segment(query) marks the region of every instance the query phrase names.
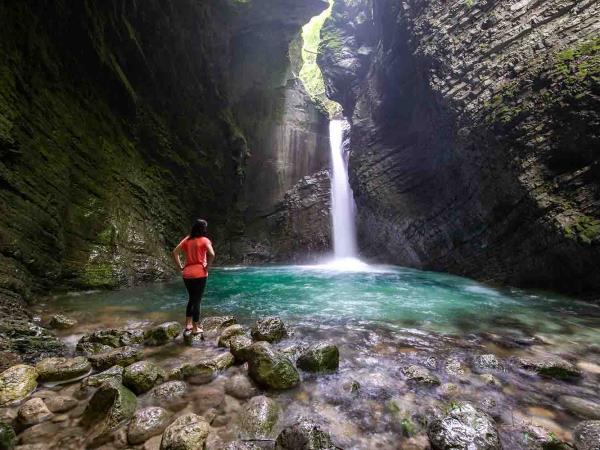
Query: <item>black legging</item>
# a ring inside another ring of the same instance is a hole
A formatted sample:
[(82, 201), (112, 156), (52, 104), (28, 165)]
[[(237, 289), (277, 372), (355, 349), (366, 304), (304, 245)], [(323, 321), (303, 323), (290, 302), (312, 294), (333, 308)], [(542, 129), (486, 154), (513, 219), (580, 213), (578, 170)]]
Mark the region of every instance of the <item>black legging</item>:
[(204, 290), (206, 285), (207, 279), (206, 277), (202, 278), (184, 279), (184, 282), (188, 292), (189, 298), (186, 310), (186, 317), (192, 317), (193, 322), (199, 322), (200, 316), (200, 304)]

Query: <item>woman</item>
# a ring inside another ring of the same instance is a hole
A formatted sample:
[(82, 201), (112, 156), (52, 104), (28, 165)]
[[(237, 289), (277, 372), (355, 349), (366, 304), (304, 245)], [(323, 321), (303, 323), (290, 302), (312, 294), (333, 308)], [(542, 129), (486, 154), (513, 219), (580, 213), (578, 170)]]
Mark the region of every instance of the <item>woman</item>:
[[(213, 249), (211, 241), (207, 238), (207, 229), (208, 225), (205, 220), (197, 219), (193, 225), (189, 236), (185, 237), (174, 250), (172, 254), (175, 262), (183, 274), (183, 279), (188, 292), (189, 298), (186, 310), (186, 332), (191, 332), (195, 335), (201, 334), (203, 330), (199, 329), (198, 325), (200, 318), (200, 304), (205, 287), (208, 275), (208, 269), (215, 257), (215, 253)], [(185, 263), (183, 266), (180, 259), (180, 253), (185, 253)]]

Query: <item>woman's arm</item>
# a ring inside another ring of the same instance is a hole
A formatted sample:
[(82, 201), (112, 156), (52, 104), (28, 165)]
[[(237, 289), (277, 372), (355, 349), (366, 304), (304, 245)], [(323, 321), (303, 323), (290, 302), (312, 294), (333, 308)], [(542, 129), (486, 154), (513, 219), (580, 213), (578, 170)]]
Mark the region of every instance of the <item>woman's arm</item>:
[(216, 256), (211, 242), (209, 241), (207, 244), (207, 255), (206, 268), (210, 267)]
[(180, 259), (180, 255), (183, 251), (182, 247), (184, 242), (185, 242), (185, 239), (179, 243), (179, 245), (173, 250), (172, 255), (173, 261), (174, 261), (180, 271), (183, 270), (184, 267)]

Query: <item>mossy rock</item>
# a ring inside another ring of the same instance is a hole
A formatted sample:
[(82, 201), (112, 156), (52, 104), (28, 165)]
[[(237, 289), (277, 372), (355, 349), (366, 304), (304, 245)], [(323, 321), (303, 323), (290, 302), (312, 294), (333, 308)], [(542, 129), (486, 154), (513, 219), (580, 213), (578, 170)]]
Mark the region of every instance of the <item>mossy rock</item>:
[(91, 356), (88, 358), (94, 368), (98, 370), (105, 370), (116, 365), (125, 367), (139, 360), (143, 357), (143, 353), (141, 349), (127, 346), (114, 349), (106, 352)]
[(267, 440), (275, 438), (274, 433), (275, 429), (280, 413), (280, 409), (275, 400), (264, 396), (257, 396), (250, 399), (243, 408), (240, 415), (240, 428), (241, 432), (240, 437), (245, 440)]
[(22, 400), (28, 396), (36, 387), (38, 374), (34, 367), (27, 365), (20, 364), (9, 368), (0, 374), (0, 406), (2, 406)]
[(85, 410), (80, 423), (85, 427), (94, 427), (99, 434), (112, 431), (116, 429), (132, 417), (137, 407), (137, 399), (134, 393), (117, 381), (118, 380), (108, 380), (101, 385), (91, 398)]
[(168, 426), (163, 434), (160, 446), (160, 450), (192, 450), (203, 449), (210, 430), (210, 426), (204, 418), (195, 414), (187, 414), (177, 418), (172, 424)]
[(84, 398), (88, 396), (94, 389), (98, 387), (105, 382), (111, 380), (121, 383), (122, 381), (123, 367), (119, 366), (114, 366), (104, 371), (94, 375), (92, 375), (84, 379), (81, 383), (80, 389), (77, 395), (80, 398)]
[(229, 348), (231, 353), (234, 357), (237, 363), (242, 363), (246, 362), (249, 356), (249, 350), (253, 343), (252, 339), (245, 335), (236, 335), (231, 337), (229, 341)]
[(300, 422), (284, 429), (278, 436), (275, 443), (275, 450), (297, 450), (301, 449), (322, 450), (333, 450), (338, 449), (333, 443), (329, 434), (321, 429), (319, 425), (304, 420)]
[(16, 445), (16, 434), (13, 428), (9, 425), (1, 421), (0, 422), (0, 450), (13, 450)]
[(273, 349), (269, 343), (261, 341), (255, 343), (249, 348), (248, 367), (248, 374), (258, 385), (264, 388), (278, 390), (290, 389), (296, 386), (300, 383), (300, 377), (297, 370), (289, 359), (283, 354)]
[(539, 375), (545, 378), (552, 378), (562, 380), (569, 380), (581, 377), (581, 371), (575, 366), (569, 362), (563, 359), (555, 357), (544, 358), (542, 359), (521, 357), (516, 359), (517, 364), (524, 369), (536, 372)]
[(224, 370), (234, 364), (234, 358), (231, 353), (227, 352), (218, 355), (193, 362), (183, 362), (171, 368), (168, 373), (168, 380), (180, 380), (187, 379), (197, 384), (203, 384), (212, 381), (218, 374), (218, 372)]
[(252, 338), (256, 341), (277, 342), (281, 340), (287, 336), (287, 330), (282, 320), (277, 317), (267, 317), (256, 322), (256, 324), (252, 327), (251, 334)]
[(339, 351), (336, 345), (324, 343), (320, 343), (312, 346), (298, 357), (296, 364), (301, 369), (310, 372), (327, 372), (337, 370), (339, 366)]
[[(84, 335), (79, 341), (77, 345), (77, 350), (83, 353), (85, 348), (106, 348), (100, 346), (115, 348), (140, 344), (144, 341), (144, 334), (142, 330), (105, 329), (106, 330), (100, 330)], [(86, 344), (96, 344), (96, 347), (90, 345), (86, 346)]]
[(206, 335), (210, 336), (217, 335), (224, 329), (232, 325), (236, 324), (236, 319), (232, 316), (210, 316), (212, 317), (207, 317), (201, 320), (201, 327)]
[(44, 382), (57, 382), (70, 380), (81, 377), (89, 373), (92, 367), (89, 361), (83, 356), (73, 358), (57, 357), (47, 358), (42, 360), (36, 364), (36, 369), (38, 373), (38, 380)]
[(172, 321), (174, 322), (169, 322), (163, 323), (145, 332), (145, 344), (152, 346), (158, 346), (163, 345), (178, 337), (182, 333), (183, 329), (182, 325), (178, 322)]
[(73, 327), (77, 324), (76, 320), (60, 314), (57, 314), (52, 316), (49, 322), (49, 325), (51, 328), (63, 330), (68, 329)]
[(127, 439), (130, 445), (136, 445), (142, 444), (151, 437), (161, 434), (167, 426), (171, 415), (166, 409), (159, 407), (148, 407), (136, 411), (128, 426), (127, 433)]
[(162, 404), (164, 402), (169, 403), (173, 402), (178, 401), (186, 395), (188, 391), (188, 387), (187, 383), (180, 381), (168, 381), (153, 388), (149, 393), (149, 397), (153, 398)]
[(242, 335), (246, 332), (242, 325), (235, 324), (237, 325), (232, 325), (226, 328), (222, 331), (217, 343), (219, 347), (223, 347), (228, 348), (230, 344), (231, 338), (238, 335)]
[(440, 385), (440, 380), (426, 368), (421, 366), (415, 365), (410, 365), (402, 370), (409, 381), (425, 386), (436, 386)]
[(141, 394), (146, 392), (166, 380), (166, 373), (160, 366), (150, 361), (138, 361), (126, 367), (123, 372), (123, 384), (130, 389), (136, 394)]

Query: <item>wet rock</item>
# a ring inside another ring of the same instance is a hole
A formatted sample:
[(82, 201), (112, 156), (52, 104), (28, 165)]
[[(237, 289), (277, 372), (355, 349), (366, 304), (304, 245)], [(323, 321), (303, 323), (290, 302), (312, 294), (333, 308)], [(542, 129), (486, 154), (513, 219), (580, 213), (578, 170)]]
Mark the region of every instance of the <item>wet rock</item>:
[(47, 407), (43, 400), (40, 398), (32, 398), (26, 402), (19, 408), (17, 416), (17, 422), (20, 427), (24, 428), (44, 422), (50, 419), (53, 415)]
[(266, 388), (279, 390), (292, 388), (298, 385), (300, 381), (300, 377), (297, 370), (288, 358), (281, 353), (276, 351), (266, 342), (256, 342), (249, 348), (248, 373), (253, 380), (260, 386)]
[(224, 370), (234, 364), (234, 358), (231, 353), (225, 352), (213, 357), (207, 358), (194, 362), (183, 362), (171, 368), (168, 373), (168, 379), (173, 380), (180, 380), (185, 379), (194, 384), (202, 384), (210, 382), (217, 376), (218, 372)]
[(241, 441), (236, 441), (226, 444), (223, 448), (222, 446), (222, 450), (260, 450), (260, 447), (251, 442)]
[(478, 355), (473, 358), (473, 367), (477, 373), (484, 373), (492, 371), (497, 371), (504, 370), (504, 367), (502, 363), (495, 355), (491, 354), (485, 354), (483, 355)]
[(445, 383), (440, 386), (440, 392), (447, 397), (453, 397), (457, 395), (460, 391), (458, 385), (453, 383)]
[(36, 388), (38, 375), (36, 369), (31, 366), (22, 364), (11, 367), (0, 374), (0, 406), (19, 401), (25, 398)]
[[(63, 355), (67, 350), (65, 344), (47, 329), (33, 323), (27, 319), (21, 319), (14, 317), (9, 317), (0, 318), (0, 348), (10, 354), (18, 354), (18, 358), (27, 363), (34, 362), (44, 357), (57, 356)], [(0, 311), (2, 308), (3, 304), (0, 300)], [(15, 355), (11, 359), (15, 360)]]
[(229, 395), (238, 399), (243, 400), (248, 399), (256, 395), (257, 390), (251, 381), (247, 376), (243, 375), (235, 375), (227, 380), (225, 383), (225, 392)]
[(321, 429), (319, 425), (306, 421), (305, 420), (286, 428), (280, 433), (275, 442), (275, 450), (335, 450), (336, 448), (333, 443), (329, 434)]
[(245, 440), (266, 440), (275, 438), (274, 431), (276, 425), (279, 417), (280, 409), (277, 403), (272, 399), (262, 396), (257, 396), (250, 399), (243, 409), (240, 415), (240, 437)]
[(137, 407), (137, 400), (134, 394), (124, 386), (113, 379), (110, 379), (101, 384), (90, 400), (86, 408), (82, 418), (81, 423), (84, 427), (94, 427), (97, 436), (114, 430), (132, 417)]
[(136, 411), (129, 424), (127, 432), (127, 439), (130, 445), (135, 445), (140, 444), (152, 437), (160, 434), (164, 431), (168, 424), (170, 416), (169, 412), (163, 408), (159, 407), (148, 407)]
[(492, 386), (501, 386), (501, 383), (494, 375), (490, 374), (481, 374), (480, 377), (481, 381), (486, 384)]
[(180, 399), (186, 395), (188, 388), (187, 384), (182, 381), (169, 381), (155, 387), (150, 391), (149, 396), (161, 402), (169, 403)]
[(600, 450), (600, 420), (590, 420), (579, 423), (573, 430), (573, 438), (575, 446), (577, 450)]
[[(193, 393), (195, 397), (194, 407), (199, 412), (204, 413), (212, 409), (219, 410), (223, 407), (225, 400), (225, 392), (222, 386), (212, 384), (214, 385), (206, 385), (194, 389)], [(216, 411), (213, 417), (215, 417)]]
[(530, 424), (525, 424), (516, 427), (504, 426), (500, 429), (502, 436), (503, 448), (511, 450), (567, 450), (569, 447), (557, 439), (555, 435), (542, 427)]
[(210, 430), (208, 422), (202, 417), (195, 414), (187, 414), (178, 418), (170, 425), (166, 428), (161, 441), (160, 450), (195, 450), (204, 448), (205, 442)]
[(38, 362), (35, 367), (38, 373), (38, 380), (44, 382), (57, 382), (75, 379), (83, 376), (87, 374), (91, 371), (91, 365), (86, 358), (81, 356), (73, 358), (57, 357), (46, 358)]
[(469, 368), (459, 360), (454, 358), (449, 358), (446, 363), (444, 367), (446, 372), (450, 375), (460, 378), (464, 377), (466, 375), (470, 372)]
[(427, 369), (423, 367), (415, 365), (411, 365), (403, 369), (403, 372), (407, 379), (418, 384), (430, 386), (439, 385), (440, 383), (439, 379), (434, 375)]
[(79, 341), (77, 345), (76, 350), (80, 353), (88, 356), (107, 351), (110, 348), (115, 348), (135, 345), (140, 344), (144, 341), (144, 332), (141, 330), (129, 330), (107, 329), (105, 330), (100, 330), (84, 335)]
[(124, 347), (116, 348), (106, 352), (90, 356), (89, 359), (93, 367), (98, 370), (105, 370), (116, 365), (125, 367), (139, 360), (143, 357), (143, 353), (141, 349), (133, 347), (126, 346)]
[(73, 327), (77, 324), (76, 320), (60, 314), (56, 314), (51, 317), (49, 324), (50, 328), (65, 330)]
[(428, 429), (428, 435), (434, 450), (468, 449), (471, 450), (501, 450), (501, 446), (499, 436), (492, 419), (486, 414), (476, 409), (468, 403), (460, 403), (451, 408), (446, 414), (439, 418), (432, 420)]
[(310, 345), (303, 343), (294, 343), (279, 350), (291, 359), (294, 362), (296, 362), (298, 358), (310, 348)]
[(224, 347), (228, 348), (230, 344), (230, 341), (233, 336), (242, 335), (246, 332), (243, 326), (236, 324), (237, 325), (232, 325), (224, 329), (219, 337), (218, 342), (218, 347)]
[(166, 380), (166, 373), (160, 366), (150, 361), (138, 361), (126, 367), (123, 372), (123, 376), (122, 380), (124, 385), (130, 389), (136, 394), (141, 394), (146, 392)]
[(184, 343), (189, 346), (201, 346), (205, 339), (205, 335), (204, 332), (195, 334), (190, 332), (185, 332), (183, 336)]
[(201, 322), (201, 327), (208, 336), (218, 335), (223, 329), (235, 324), (236, 324), (236, 319), (232, 316), (215, 316), (204, 318)]
[(241, 363), (246, 362), (249, 356), (249, 350), (253, 342), (251, 338), (247, 336), (243, 335), (237, 335), (230, 338), (229, 345), (230, 351), (234, 357), (236, 362)]
[(336, 345), (324, 343), (320, 343), (312, 346), (298, 357), (296, 364), (301, 369), (310, 372), (325, 372), (338, 370), (339, 364), (339, 351)]
[(542, 377), (566, 380), (577, 378), (581, 376), (581, 371), (575, 366), (569, 362), (563, 359), (555, 357), (539, 358), (528, 358), (520, 357), (515, 359), (517, 365), (524, 369), (535, 372)]
[(54, 396), (44, 399), (45, 404), (52, 413), (62, 413), (68, 411), (72, 409), (76, 406), (78, 402), (73, 398), (61, 395)]
[(12, 351), (0, 350), (0, 373), (7, 369), (13, 366), (24, 363), (19, 354)]
[(0, 422), (0, 450), (13, 450), (16, 444), (16, 434), (13, 428), (9, 425), (3, 422)]
[(152, 346), (158, 346), (163, 345), (176, 338), (182, 333), (183, 329), (182, 325), (179, 322), (174, 321), (170, 322), (163, 323), (145, 332), (145, 344)]
[(83, 380), (81, 384), (80, 391), (75, 395), (79, 398), (84, 398), (88, 396), (94, 388), (96, 388), (106, 381), (111, 380), (121, 383), (122, 381), (123, 367), (119, 366), (114, 366), (102, 372), (88, 377)]
[(271, 343), (279, 341), (287, 336), (287, 331), (285, 326), (281, 319), (277, 317), (267, 317), (256, 322), (251, 331), (252, 338), (256, 341), (266, 341)]
[(600, 404), (592, 401), (573, 396), (567, 396), (569, 395), (559, 397), (559, 402), (565, 409), (578, 416), (585, 419), (593, 419), (600, 420)]

